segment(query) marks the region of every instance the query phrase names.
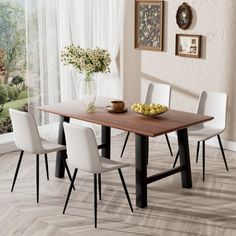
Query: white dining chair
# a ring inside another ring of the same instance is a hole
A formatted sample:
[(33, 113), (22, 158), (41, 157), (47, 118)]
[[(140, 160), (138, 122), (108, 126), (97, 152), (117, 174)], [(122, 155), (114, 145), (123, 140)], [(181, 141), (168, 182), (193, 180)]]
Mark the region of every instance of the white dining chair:
[(114, 170), (118, 170), (121, 180), (131, 211), (133, 212), (132, 204), (126, 186), (122, 173), (121, 168), (130, 166), (129, 165), (105, 158), (99, 155), (96, 139), (93, 131), (91, 128), (70, 124), (64, 122), (63, 124), (64, 128), (67, 146), (67, 150), (68, 160), (71, 165), (75, 167), (73, 177), (69, 188), (68, 193), (64, 207), (63, 214), (65, 213), (66, 209), (71, 193), (72, 187), (76, 178), (77, 172), (79, 170), (84, 171), (90, 173), (94, 175), (94, 219), (95, 229), (97, 226), (97, 175), (106, 172)]
[[(144, 97), (141, 93), (141, 101), (142, 103), (146, 103), (148, 104), (153, 103), (165, 105), (165, 106), (170, 107), (171, 90), (171, 86), (169, 84), (157, 83), (147, 80), (143, 80), (141, 86), (142, 87), (147, 88), (142, 90), (146, 90)], [(129, 131), (126, 136), (120, 156), (122, 157), (128, 140), (130, 133)], [(173, 154), (169, 140), (168, 136), (166, 133), (165, 136), (166, 140), (171, 156), (173, 156)]]
[[(197, 141), (197, 147), (196, 162), (198, 162), (199, 150), (200, 144), (202, 141), (203, 177), (203, 182), (205, 179), (205, 141), (214, 137), (217, 136), (222, 155), (225, 165), (226, 170), (228, 171), (228, 167), (223, 147), (220, 136), (221, 133), (223, 133), (226, 127), (227, 102), (227, 94), (225, 93), (215, 92), (203, 91), (200, 96), (197, 109), (197, 114), (201, 114), (211, 116), (215, 118), (210, 121), (197, 125), (193, 126), (188, 129), (188, 133), (189, 139)], [(175, 167), (177, 160), (178, 160), (179, 152), (177, 152), (173, 167)]]
[(24, 152), (28, 152), (36, 155), (36, 184), (37, 204), (39, 201), (39, 156), (44, 153), (45, 161), (47, 178), (49, 181), (48, 160), (47, 154), (53, 152), (60, 151), (62, 156), (63, 161), (68, 175), (71, 181), (70, 172), (66, 162), (66, 155), (65, 153), (66, 147), (62, 145), (54, 143), (45, 139), (40, 138), (40, 137), (37, 125), (33, 115), (31, 113), (19, 111), (20, 110), (9, 109), (10, 116), (12, 124), (13, 130), (14, 140), (17, 148), (21, 150), (19, 159), (15, 173), (11, 190), (11, 192), (13, 191), (22, 159)]

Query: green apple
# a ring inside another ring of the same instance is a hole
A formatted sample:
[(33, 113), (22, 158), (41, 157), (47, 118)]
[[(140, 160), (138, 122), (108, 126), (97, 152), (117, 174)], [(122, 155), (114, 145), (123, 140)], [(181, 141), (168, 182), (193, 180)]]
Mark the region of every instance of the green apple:
[(156, 114), (156, 110), (155, 109), (151, 109), (153, 110), (150, 110), (149, 114), (151, 115), (155, 115)]

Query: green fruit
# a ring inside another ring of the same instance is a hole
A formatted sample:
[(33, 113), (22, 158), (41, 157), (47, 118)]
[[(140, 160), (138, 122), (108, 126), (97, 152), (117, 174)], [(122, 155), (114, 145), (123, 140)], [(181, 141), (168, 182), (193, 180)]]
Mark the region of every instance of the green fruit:
[(141, 113), (145, 115), (156, 115), (167, 111), (168, 110), (167, 106), (163, 106), (165, 105), (150, 103), (152, 104), (143, 104), (139, 102), (140, 103), (135, 103), (131, 106), (131, 110), (135, 111), (136, 112)]
[(133, 104), (131, 107), (132, 110), (135, 110), (137, 106), (137, 104)]
[(149, 114), (151, 115), (155, 115), (156, 114), (156, 110), (155, 109), (151, 109), (153, 110), (150, 110)]

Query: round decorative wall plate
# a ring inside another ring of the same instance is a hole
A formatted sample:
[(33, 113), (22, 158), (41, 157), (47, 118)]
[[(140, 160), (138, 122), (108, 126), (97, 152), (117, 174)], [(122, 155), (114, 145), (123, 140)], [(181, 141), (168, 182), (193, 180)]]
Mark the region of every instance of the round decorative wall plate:
[(178, 24), (179, 28), (183, 29), (184, 30), (189, 28), (192, 22), (192, 12), (191, 8), (188, 4), (184, 2), (184, 3), (179, 6), (176, 14), (176, 23)]

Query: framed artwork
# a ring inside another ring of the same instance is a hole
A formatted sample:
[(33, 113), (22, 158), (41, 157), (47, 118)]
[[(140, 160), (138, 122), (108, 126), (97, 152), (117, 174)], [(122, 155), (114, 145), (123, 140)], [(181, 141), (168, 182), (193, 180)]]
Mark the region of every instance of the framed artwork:
[(185, 57), (200, 58), (201, 54), (201, 35), (196, 35), (180, 34), (176, 34), (176, 43), (175, 54), (179, 56)]
[(149, 0), (135, 0), (135, 48), (150, 50), (162, 51), (163, 49), (163, 11), (164, 3), (163, 1)]
[(188, 4), (184, 2), (184, 3), (179, 6), (176, 14), (176, 20), (177, 24), (181, 29), (185, 30), (189, 28), (192, 22), (192, 12), (191, 8)]

